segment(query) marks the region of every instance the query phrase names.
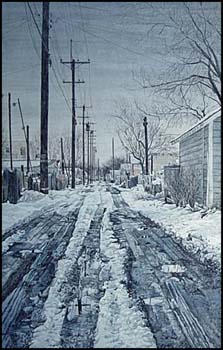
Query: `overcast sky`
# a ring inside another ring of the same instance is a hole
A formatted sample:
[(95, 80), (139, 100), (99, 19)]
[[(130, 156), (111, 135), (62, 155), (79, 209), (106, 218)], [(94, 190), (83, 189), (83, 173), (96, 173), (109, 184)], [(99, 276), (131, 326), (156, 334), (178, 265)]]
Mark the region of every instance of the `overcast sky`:
[[(146, 31), (146, 25), (141, 25), (146, 12), (147, 18), (151, 20), (159, 13), (147, 6), (143, 3), (63, 2), (50, 2), (50, 15), (51, 21), (49, 49), (53, 68), (50, 68), (49, 117), (49, 137), (52, 138), (56, 135), (71, 133), (71, 114), (69, 106), (71, 106), (71, 84), (63, 84), (63, 80), (71, 80), (71, 71), (69, 67), (60, 63), (60, 59), (69, 60), (70, 54), (70, 39), (73, 39), (73, 55), (75, 59), (85, 60), (90, 59), (90, 65), (82, 65), (77, 68), (77, 78), (85, 80), (85, 84), (76, 84), (78, 106), (85, 104), (93, 107), (86, 112), (95, 123), (98, 156), (102, 162), (111, 156), (111, 137), (115, 137), (115, 147), (118, 154), (123, 153), (115, 133), (116, 122), (112, 114), (114, 114), (114, 102), (126, 97), (131, 99), (134, 95), (145, 100), (150, 98), (141, 90), (135, 90), (135, 84), (132, 79), (131, 71), (143, 66), (149, 72), (159, 72), (167, 61), (160, 55), (157, 41), (155, 37), (149, 38), (146, 43), (140, 40)], [(31, 137), (35, 135), (39, 137), (40, 119), (40, 73), (41, 39), (26, 2), (3, 2), (2, 20), (3, 36), (3, 100), (3, 129), (8, 130), (8, 120), (7, 93), (11, 92), (13, 101), (20, 99), (26, 125), (29, 124)], [(18, 106), (14, 106), (12, 110), (13, 130), (13, 140), (19, 140), (23, 139)], [(41, 30), (42, 10), (42, 2), (30, 2), (37, 24)], [(173, 7), (181, 5), (176, 3), (168, 3)], [(81, 109), (77, 109), (77, 114), (81, 116)], [(79, 124), (77, 128), (81, 131)]]

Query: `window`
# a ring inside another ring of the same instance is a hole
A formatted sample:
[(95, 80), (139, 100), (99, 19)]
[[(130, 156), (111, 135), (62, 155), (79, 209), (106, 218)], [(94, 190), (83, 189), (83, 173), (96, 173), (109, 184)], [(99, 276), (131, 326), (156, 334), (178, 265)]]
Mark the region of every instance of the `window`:
[(6, 153), (9, 153), (9, 146), (6, 146)]
[(20, 150), (20, 155), (23, 156), (25, 155), (25, 147), (21, 147)]

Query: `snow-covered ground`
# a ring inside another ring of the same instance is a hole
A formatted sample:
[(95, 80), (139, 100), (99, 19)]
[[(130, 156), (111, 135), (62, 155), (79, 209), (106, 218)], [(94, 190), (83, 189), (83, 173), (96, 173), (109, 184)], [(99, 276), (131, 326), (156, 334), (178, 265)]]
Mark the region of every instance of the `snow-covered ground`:
[(103, 197), (107, 197), (107, 210), (103, 219), (103, 225), (101, 233), (101, 252), (110, 260), (103, 267), (101, 273), (105, 275), (108, 274), (107, 281), (104, 283), (105, 293), (100, 302), (99, 316), (96, 333), (96, 338), (94, 347), (99, 348), (156, 348), (156, 343), (150, 329), (146, 327), (143, 319), (143, 315), (133, 303), (129, 296), (123, 281), (127, 280), (124, 270), (124, 259), (127, 253), (125, 248), (121, 249), (114, 236), (112, 228), (112, 224), (109, 219), (110, 212), (114, 209), (109, 194), (105, 193)]
[(175, 204), (165, 204), (163, 198), (155, 198), (152, 196), (145, 193), (140, 185), (130, 190), (122, 190), (122, 195), (125, 201), (129, 204), (131, 208), (141, 212), (144, 215), (163, 226), (168, 231), (176, 235), (188, 249), (202, 255), (200, 259), (216, 257), (220, 262), (221, 244), (221, 211), (216, 209), (208, 211), (208, 214), (201, 218), (201, 210), (193, 212), (189, 207), (184, 208), (175, 206)]
[[(39, 215), (45, 210), (51, 209), (64, 216), (70, 211), (79, 206), (83, 195), (84, 200), (79, 213), (74, 231), (67, 247), (63, 258), (59, 260), (53, 282), (48, 286), (49, 293), (44, 306), (45, 322), (35, 329), (30, 347), (34, 348), (42, 346), (46, 348), (60, 346), (60, 335), (67, 306), (64, 297), (67, 291), (62, 289), (62, 285), (69, 286), (68, 276), (81, 248), (85, 236), (99, 204), (106, 208), (102, 223), (100, 235), (100, 252), (107, 259), (99, 261), (102, 267), (99, 278), (104, 284), (105, 293), (99, 303), (99, 313), (94, 347), (99, 348), (157, 348), (153, 334), (149, 327), (145, 325), (144, 315), (137, 307), (129, 296), (125, 282), (127, 278), (124, 266), (127, 253), (126, 248), (120, 246), (115, 237), (112, 224), (110, 220), (110, 213), (116, 209), (113, 203), (111, 193), (107, 192), (102, 188), (95, 186), (94, 191), (84, 194), (83, 187), (79, 186), (76, 190), (52, 191), (47, 195), (32, 191), (25, 191), (17, 205), (3, 203), (2, 225), (4, 230), (24, 220), (28, 220), (33, 216)], [(201, 260), (212, 258), (220, 258), (221, 231), (220, 226), (221, 213), (218, 209), (201, 218), (201, 211), (192, 212), (190, 208), (178, 208), (171, 204), (165, 204), (162, 198), (158, 199), (144, 192), (141, 186), (128, 190), (122, 190), (121, 195), (133, 210), (139, 211), (165, 228), (169, 233), (174, 235), (185, 245), (187, 249), (197, 253)], [(19, 240), (22, 233), (17, 232), (4, 241), (3, 249), (7, 252), (9, 243), (13, 240)]]
[(45, 195), (39, 192), (31, 190), (29, 191), (24, 191), (22, 196), (19, 200), (17, 204), (2, 203), (2, 228), (3, 232), (11, 227), (16, 224), (17, 224), (26, 219), (30, 219), (31, 216), (40, 214), (44, 209), (51, 206), (57, 208), (60, 202), (68, 201), (70, 198), (75, 199), (75, 194), (79, 193), (83, 186), (79, 186), (76, 190), (67, 189), (59, 191), (54, 190), (50, 191), (48, 195)]
[(48, 297), (44, 306), (44, 310), (46, 321), (41, 325), (35, 329), (32, 342), (30, 348), (54, 348), (60, 346), (60, 335), (66, 311), (66, 306), (64, 302), (64, 295), (61, 291), (62, 287), (61, 287), (64, 283), (68, 283), (67, 280), (72, 265), (77, 258), (78, 254), (95, 212), (99, 203), (99, 195), (98, 191), (95, 191), (86, 198), (81, 208), (75, 228), (73, 232), (72, 237), (66, 250), (65, 257), (59, 261), (56, 275), (50, 288)]

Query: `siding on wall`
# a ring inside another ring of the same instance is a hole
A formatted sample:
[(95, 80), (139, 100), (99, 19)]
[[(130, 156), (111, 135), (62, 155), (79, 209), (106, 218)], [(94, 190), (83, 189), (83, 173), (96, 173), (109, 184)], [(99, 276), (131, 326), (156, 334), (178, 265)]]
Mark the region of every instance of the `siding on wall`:
[(206, 206), (207, 192), (207, 163), (208, 159), (207, 154), (208, 150), (208, 146), (209, 126), (207, 125), (203, 128), (203, 132), (204, 140), (203, 138), (204, 143), (203, 154), (203, 202)]
[[(179, 160), (181, 167), (188, 169), (197, 168), (200, 172), (199, 180), (200, 182), (200, 194), (197, 199), (197, 201), (202, 200), (203, 204), (206, 204), (207, 192), (207, 175), (208, 171), (207, 167), (208, 157), (209, 126), (210, 125), (206, 125), (206, 126), (190, 135), (182, 141), (180, 142), (179, 149)], [(213, 175), (214, 206), (221, 207), (221, 120), (219, 116), (213, 123)]]
[(197, 197), (196, 200), (199, 202), (203, 201), (203, 136), (203, 129), (199, 130), (193, 134), (188, 136), (187, 138), (180, 142), (179, 153), (179, 161), (182, 168), (193, 170), (193, 168), (197, 170), (198, 172), (198, 180), (200, 183), (200, 192)]
[(214, 202), (213, 204), (218, 207), (221, 207), (221, 120), (219, 116), (214, 122), (213, 125), (213, 172), (214, 192)]

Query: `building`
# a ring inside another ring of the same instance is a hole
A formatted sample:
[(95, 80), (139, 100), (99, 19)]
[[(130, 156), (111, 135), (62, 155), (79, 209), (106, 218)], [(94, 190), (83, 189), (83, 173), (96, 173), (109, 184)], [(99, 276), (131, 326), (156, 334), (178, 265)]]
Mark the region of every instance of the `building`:
[[(13, 168), (21, 169), (21, 165), (22, 167), (23, 165), (25, 172), (27, 168), (27, 148), (25, 142), (26, 141), (13, 141), (12, 144), (12, 150)], [(31, 171), (35, 173), (40, 173), (40, 155), (39, 146), (34, 142), (30, 141), (30, 149), (29, 147), (30, 153), (30, 159), (31, 163), (30, 170)], [(10, 151), (9, 142), (7, 141), (6, 140), (2, 146), (2, 168), (10, 168)], [(56, 159), (49, 159), (48, 162), (48, 170), (49, 172), (53, 172), (57, 167), (56, 163)]]
[[(12, 156), (13, 160), (18, 160), (22, 161), (27, 159), (27, 147), (25, 141), (12, 141)], [(40, 152), (39, 148), (34, 142), (30, 141), (29, 145), (29, 149), (30, 157), (32, 160), (39, 159), (40, 157)], [(10, 148), (9, 141), (5, 141), (3, 145), (2, 146), (2, 159), (5, 160), (10, 160)]]
[(179, 143), (179, 164), (181, 168), (190, 169), (196, 169), (199, 183), (199, 195), (197, 201), (208, 207), (221, 207), (221, 111), (218, 110), (208, 115), (171, 142), (174, 144)]
[(175, 150), (171, 150), (173, 151), (164, 151), (157, 153), (154, 152), (150, 157), (149, 162), (150, 166), (150, 170), (151, 174), (155, 175), (155, 176), (160, 174), (163, 173), (164, 167), (164, 166), (169, 165), (178, 164), (179, 153)]

